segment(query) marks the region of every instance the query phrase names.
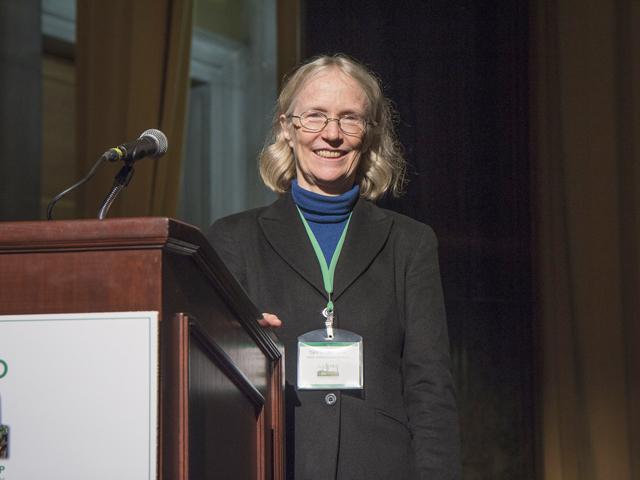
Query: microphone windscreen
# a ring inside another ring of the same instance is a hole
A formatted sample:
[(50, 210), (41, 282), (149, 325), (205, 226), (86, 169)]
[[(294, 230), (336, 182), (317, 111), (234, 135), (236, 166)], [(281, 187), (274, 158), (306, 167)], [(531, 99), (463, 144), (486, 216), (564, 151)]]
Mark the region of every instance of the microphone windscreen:
[(158, 145), (158, 151), (152, 156), (158, 157), (166, 153), (168, 149), (168, 141), (166, 135), (161, 131), (157, 129), (148, 129), (141, 134), (139, 138), (142, 138), (146, 136), (152, 137), (156, 141)]

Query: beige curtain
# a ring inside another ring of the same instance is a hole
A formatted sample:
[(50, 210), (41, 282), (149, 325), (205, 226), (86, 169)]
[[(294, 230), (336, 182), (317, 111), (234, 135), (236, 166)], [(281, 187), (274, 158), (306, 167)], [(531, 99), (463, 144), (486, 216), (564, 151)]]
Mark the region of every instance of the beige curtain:
[(302, 9), (301, 0), (277, 0), (277, 72), (278, 87), (280, 88), (286, 75), (290, 73), (301, 61), (301, 15)]
[(536, 200), (539, 349), (539, 426), (540, 478), (551, 480), (627, 480), (640, 478), (640, 187), (640, 3), (634, 0), (538, 0), (532, 3), (534, 18), (532, 26), (532, 143)]
[[(178, 196), (180, 167), (183, 150), (189, 81), (189, 63), (192, 17), (192, 0), (77, 0), (77, 34), (76, 49), (77, 81), (78, 165), (80, 172), (86, 173), (99, 156), (110, 147), (136, 138), (147, 128), (159, 128), (167, 135), (169, 142), (168, 154), (157, 160), (145, 159), (136, 163), (136, 171), (131, 183), (114, 204), (108, 216), (175, 215)], [(95, 218), (99, 205), (111, 187), (114, 175), (121, 165), (111, 165), (103, 168), (82, 193), (80, 201), (80, 215)]]

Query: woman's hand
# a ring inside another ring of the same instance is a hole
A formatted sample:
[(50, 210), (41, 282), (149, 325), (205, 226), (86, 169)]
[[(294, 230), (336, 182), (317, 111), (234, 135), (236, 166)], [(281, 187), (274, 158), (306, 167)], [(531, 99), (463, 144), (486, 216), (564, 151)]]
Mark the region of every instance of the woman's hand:
[(277, 328), (282, 325), (282, 321), (276, 315), (268, 313), (263, 313), (262, 318), (257, 321), (262, 327), (269, 328), (269, 327), (273, 328)]

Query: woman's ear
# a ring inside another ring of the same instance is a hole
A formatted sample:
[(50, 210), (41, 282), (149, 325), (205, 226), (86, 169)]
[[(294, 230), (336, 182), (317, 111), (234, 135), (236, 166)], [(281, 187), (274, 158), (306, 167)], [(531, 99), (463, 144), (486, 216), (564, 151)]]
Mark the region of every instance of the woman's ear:
[(283, 135), (289, 146), (293, 149), (293, 140), (291, 136), (291, 132), (289, 123), (289, 119), (283, 114), (281, 114), (279, 118), (281, 128)]

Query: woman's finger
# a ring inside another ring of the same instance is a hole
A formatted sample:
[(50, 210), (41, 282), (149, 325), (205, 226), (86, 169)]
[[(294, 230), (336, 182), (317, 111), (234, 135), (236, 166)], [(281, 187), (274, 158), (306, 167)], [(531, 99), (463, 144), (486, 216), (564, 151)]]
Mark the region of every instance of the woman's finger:
[(277, 328), (282, 325), (282, 321), (276, 315), (268, 313), (262, 313), (263, 317), (257, 321), (263, 327), (268, 327)]

